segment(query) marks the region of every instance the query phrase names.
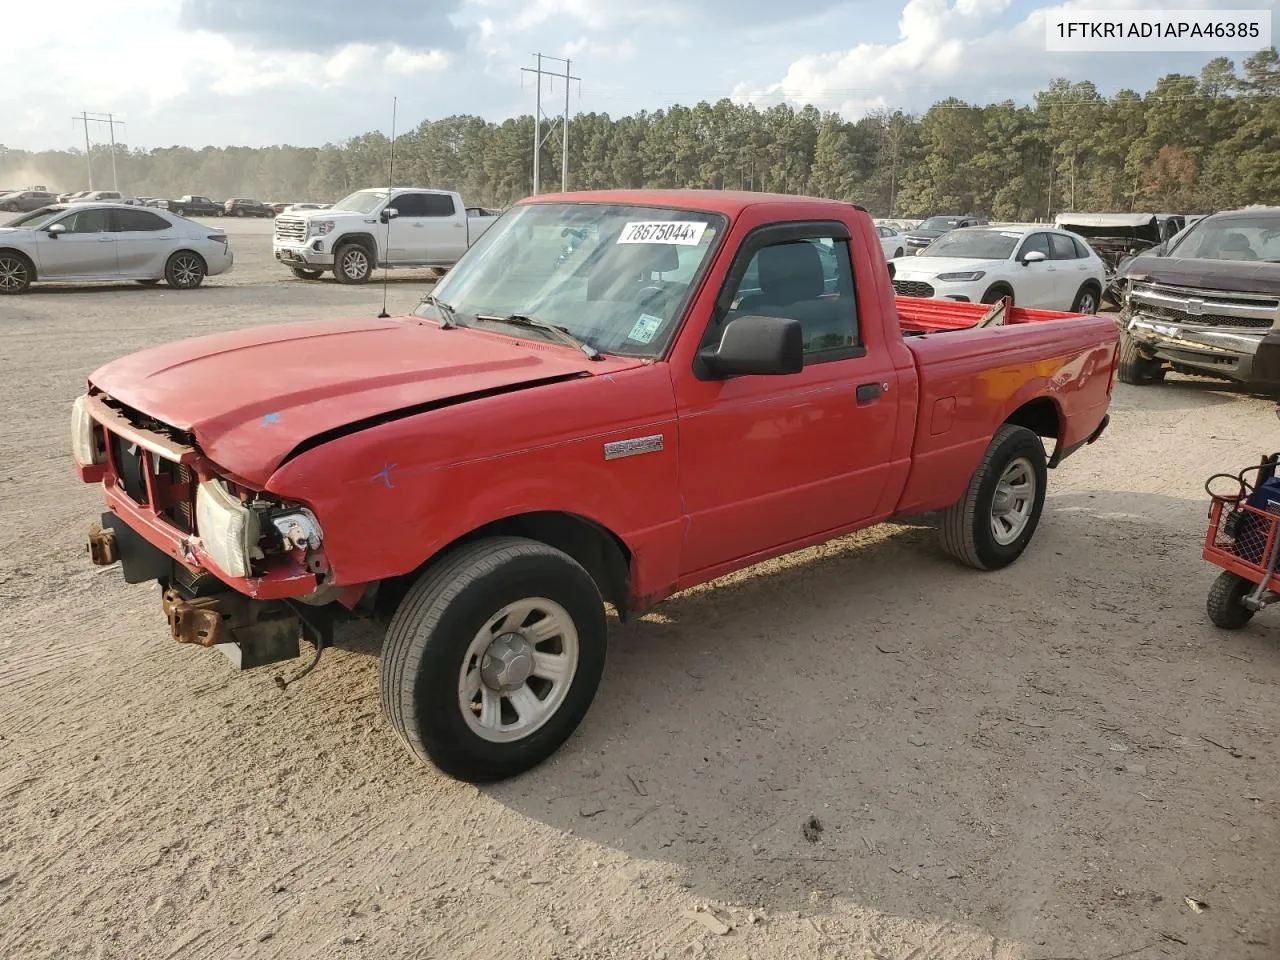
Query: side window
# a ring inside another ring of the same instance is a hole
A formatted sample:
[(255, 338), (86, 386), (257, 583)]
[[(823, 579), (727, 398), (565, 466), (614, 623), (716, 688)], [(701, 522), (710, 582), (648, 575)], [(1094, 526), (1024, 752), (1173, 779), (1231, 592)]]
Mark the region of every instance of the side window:
[(426, 212), (422, 215), (434, 217), (453, 217), (456, 211), (455, 205), (452, 197), (446, 194), (422, 194)]
[(428, 216), (427, 207), (424, 194), (406, 193), (398, 196), (389, 204), (396, 209), (399, 218)]
[(105, 232), (109, 230), (108, 219), (108, 211), (99, 209), (74, 212), (60, 221), (66, 228), (66, 232), (80, 234)]
[(1071, 237), (1061, 234), (1049, 234), (1050, 245), (1053, 260), (1072, 260), (1077, 258), (1076, 248)]
[(135, 209), (118, 209), (115, 213), (119, 230), (123, 232), (149, 232), (165, 230), (169, 228), (170, 224), (162, 218), (146, 211)]
[(1047, 259), (1051, 254), (1048, 241), (1048, 234), (1042, 233), (1035, 233), (1026, 238), (1018, 254), (1019, 258), (1025, 257), (1027, 253), (1035, 251), (1043, 253)]
[(799, 321), (803, 332), (807, 364), (847, 358), (860, 344), (857, 309), (849, 245), (848, 240), (825, 237), (784, 242), (763, 247), (753, 255), (736, 290), (724, 323), (729, 323), (741, 316), (758, 315), (785, 317)]
[(1090, 255), (1089, 249), (1084, 242), (1079, 239), (1072, 237), (1071, 239), (1074, 245), (1076, 252), (1076, 257), (1079, 259), (1084, 259), (1089, 257)]

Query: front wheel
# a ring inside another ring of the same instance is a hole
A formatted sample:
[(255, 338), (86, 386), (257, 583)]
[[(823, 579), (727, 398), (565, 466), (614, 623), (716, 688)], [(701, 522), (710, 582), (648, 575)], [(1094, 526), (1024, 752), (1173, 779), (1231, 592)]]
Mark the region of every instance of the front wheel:
[(1139, 386), (1156, 384), (1164, 381), (1167, 370), (1158, 358), (1149, 358), (1143, 355), (1134, 341), (1127, 333), (1121, 333), (1117, 377), (1122, 383)]
[(900, 258), (904, 256), (904, 251), (902, 248), (898, 248), (894, 253), (894, 258)]
[(1206, 606), (1208, 615), (1212, 623), (1220, 629), (1231, 630), (1241, 629), (1251, 621), (1255, 612), (1242, 604), (1244, 599), (1256, 586), (1242, 577), (1229, 571), (1223, 571), (1215, 580), (1209, 593)]
[(235, 215), (242, 218), (246, 216), (246, 212), (244, 208), (236, 208)]
[(380, 688), (383, 709), (399, 737), (413, 754), (458, 779), (479, 783), (504, 779), (528, 770), (552, 755), (577, 728), (589, 708), (604, 669), (607, 630), (602, 597), (590, 575), (570, 556), (543, 543), (516, 537), (497, 537), (470, 543), (443, 557), (412, 586), (392, 618), (381, 657)]
[(21, 254), (16, 252), (0, 252), (0, 295), (14, 295), (24, 293), (29, 287), (34, 276), (34, 269), (31, 261)]
[(368, 251), (363, 247), (357, 244), (348, 244), (338, 249), (335, 255), (335, 275), (339, 282), (346, 284), (358, 284), (366, 282), (371, 276), (373, 267)]
[(165, 279), (169, 287), (177, 289), (194, 289), (200, 286), (206, 275), (207, 271), (203, 259), (198, 255), (189, 251), (180, 251), (170, 257), (165, 268)]
[(943, 549), (969, 566), (984, 570), (1000, 569), (1014, 562), (1026, 548), (1035, 532), (1041, 515), (1047, 484), (1047, 470), (1043, 444), (1038, 435), (1024, 427), (1004, 423), (996, 432), (963, 497), (943, 512), (939, 532)]

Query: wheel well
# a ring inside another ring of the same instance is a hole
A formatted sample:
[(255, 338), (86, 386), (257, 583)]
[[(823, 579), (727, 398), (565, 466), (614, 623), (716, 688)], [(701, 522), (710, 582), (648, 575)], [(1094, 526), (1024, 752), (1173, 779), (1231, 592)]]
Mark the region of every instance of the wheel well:
[(1008, 424), (1025, 427), (1043, 438), (1053, 438), (1057, 443), (1061, 440), (1060, 431), (1061, 423), (1058, 410), (1053, 400), (1047, 397), (1041, 397), (1024, 404), (1007, 417), (1004, 422)]
[(33, 281), (37, 279), (37, 270), (34, 262), (32, 258), (19, 249), (13, 248), (0, 248), (0, 253), (14, 255), (21, 258), (26, 262), (31, 273), (31, 278)]
[(377, 249), (376, 240), (372, 235), (364, 233), (358, 233), (356, 234), (344, 235), (338, 239), (335, 245), (335, 250), (345, 245), (352, 244), (358, 245), (363, 247), (368, 251), (373, 254), (375, 261), (377, 257), (376, 253)]
[(425, 568), (456, 547), (480, 539), (498, 536), (517, 536), (541, 542), (564, 552), (583, 566), (596, 583), (604, 599), (613, 605), (624, 622), (627, 618), (631, 560), (631, 552), (619, 537), (599, 524), (578, 515), (561, 512), (546, 511), (522, 514), (495, 521), (454, 540), (409, 574), (382, 581), (378, 588), (376, 605), (380, 614), (390, 616), (409, 588)]
[(181, 248), (173, 252), (165, 263), (167, 263), (177, 256), (184, 253), (196, 256), (200, 261), (206, 271), (208, 266), (207, 261), (198, 251), (188, 248)]
[(1006, 281), (996, 281), (987, 288), (983, 295), (983, 299), (995, 291), (1000, 291), (1012, 296), (1014, 292), (1011, 284)]

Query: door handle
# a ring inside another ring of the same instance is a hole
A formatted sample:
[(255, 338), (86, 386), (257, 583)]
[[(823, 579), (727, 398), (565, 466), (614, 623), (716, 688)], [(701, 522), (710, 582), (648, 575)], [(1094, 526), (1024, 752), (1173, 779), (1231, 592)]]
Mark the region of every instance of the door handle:
[(110, 236), (101, 236), (98, 238), (98, 242), (114, 242), (114, 238)]
[(859, 404), (874, 402), (881, 395), (882, 387), (880, 383), (867, 383), (856, 386), (856, 399)]

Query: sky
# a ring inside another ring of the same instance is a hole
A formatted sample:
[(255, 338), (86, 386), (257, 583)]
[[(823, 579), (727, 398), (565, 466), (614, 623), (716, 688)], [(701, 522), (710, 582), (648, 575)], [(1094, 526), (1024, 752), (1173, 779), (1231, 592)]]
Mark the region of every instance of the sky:
[[(364, 0), (57, 0), (57, 4), (3, 0), (4, 36), (0, 43), (0, 145), (35, 150), (83, 146), (83, 128), (71, 118), (82, 110), (111, 113), (125, 123), (116, 137), (130, 146), (320, 144), (390, 127), (392, 98), (397, 97), (399, 129), (462, 112), (496, 120), (534, 111), (533, 54), (571, 59), (570, 111), (604, 111), (614, 116), (729, 97), (739, 102), (811, 104), (854, 118), (879, 106), (918, 111), (949, 95), (981, 103), (1011, 99), (1023, 103), (1055, 77), (1094, 81), (1106, 95), (1127, 87), (1145, 91), (1165, 72), (1196, 72), (1216, 53), (1045, 53), (1044, 15), (1049, 9), (1109, 9), (1116, 0), (799, 0)], [(1271, 9), (1276, 26), (1279, 0), (1124, 0), (1125, 8)], [(544, 81), (544, 112), (556, 116), (564, 108), (564, 80)], [(93, 140), (106, 140), (107, 127), (93, 124)], [(564, 70), (563, 62), (545, 61), (545, 69)]]

